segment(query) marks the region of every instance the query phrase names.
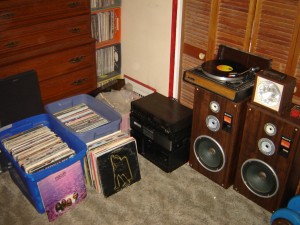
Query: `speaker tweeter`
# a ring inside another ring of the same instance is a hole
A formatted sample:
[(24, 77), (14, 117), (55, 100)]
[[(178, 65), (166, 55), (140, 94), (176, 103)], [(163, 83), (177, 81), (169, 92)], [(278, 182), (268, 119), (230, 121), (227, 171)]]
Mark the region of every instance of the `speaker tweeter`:
[(266, 123), (264, 127), (264, 130), (267, 135), (272, 136), (276, 135), (277, 129), (275, 125), (271, 123)]

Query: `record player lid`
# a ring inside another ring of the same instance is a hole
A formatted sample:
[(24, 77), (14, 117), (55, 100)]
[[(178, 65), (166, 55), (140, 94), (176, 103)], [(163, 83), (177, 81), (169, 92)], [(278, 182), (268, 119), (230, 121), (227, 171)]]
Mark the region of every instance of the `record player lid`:
[(247, 73), (248, 68), (240, 64), (233, 61), (227, 60), (210, 60), (205, 62), (201, 65), (201, 66), (203, 73), (209, 77), (222, 81), (230, 81), (239, 80), (243, 79), (244, 76), (243, 76), (246, 71)]

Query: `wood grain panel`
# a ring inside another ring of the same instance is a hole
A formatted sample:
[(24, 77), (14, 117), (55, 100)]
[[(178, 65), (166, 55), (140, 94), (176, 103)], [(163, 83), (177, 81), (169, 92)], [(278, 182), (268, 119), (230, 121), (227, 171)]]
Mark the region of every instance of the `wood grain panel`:
[(180, 97), (180, 103), (184, 105), (189, 108), (193, 109), (194, 93), (195, 86), (188, 83), (184, 81), (182, 83), (182, 91)]
[(247, 34), (248, 25), (247, 21), (250, 2), (249, 0), (238, 1), (228, 0), (221, 0), (220, 3), (218, 15), (218, 24), (217, 28), (215, 44), (215, 48), (214, 52), (217, 53), (218, 47), (220, 44), (224, 44), (233, 47), (245, 50), (247, 47), (244, 42), (250, 38), (248, 32)]
[(272, 66), (273, 68), (282, 72), (287, 72), (287, 66), (290, 53), (293, 54), (293, 49), (290, 48), (293, 46), (293, 41), (296, 30), (295, 31), (298, 6), (298, 1), (292, 0), (267, 0), (263, 1), (259, 0), (257, 6), (256, 15), (254, 23), (253, 32), (252, 45), (251, 52), (257, 53), (273, 60)]
[(211, 0), (185, 0), (184, 3), (182, 31), (182, 44), (181, 63), (179, 89), (179, 101), (184, 105), (190, 108), (193, 108), (194, 94), (194, 86), (183, 81), (183, 72), (188, 69), (195, 67), (199, 65), (203, 62), (199, 58), (199, 53), (202, 53), (204, 56), (204, 60), (207, 51), (208, 45), (208, 41), (210, 24)]
[(185, 70), (196, 67), (202, 63), (198, 58), (191, 57), (190, 55), (184, 54), (182, 56), (182, 71), (180, 75), (180, 88), (179, 99), (180, 103), (192, 109), (193, 108), (194, 96), (194, 88), (195, 86), (184, 81), (183, 80), (183, 74)]
[(209, 30), (210, 18), (210, 0), (187, 0), (185, 3), (185, 12), (183, 22), (184, 20), (184, 27), (183, 31), (184, 35), (183, 38), (183, 42), (202, 49), (207, 49), (208, 41)]
[(0, 1), (0, 30), (4, 31), (8, 29), (14, 29), (12, 28), (27, 26), (30, 22), (30, 24), (46, 22), (52, 20), (66, 18), (82, 14), (86, 14), (90, 13), (90, 1), (85, 0), (67, 1), (57, 0), (47, 1), (47, 3), (43, 0), (28, 1), (22, 0), (19, 1), (12, 0), (8, 1)]
[(40, 86), (42, 98), (44, 104), (64, 98), (79, 94), (90, 92), (90, 91), (95, 89), (95, 81), (93, 77), (89, 75), (94, 73), (94, 67), (88, 67), (81, 70), (78, 70), (71, 73), (65, 74), (60, 77), (56, 77), (40, 82)]

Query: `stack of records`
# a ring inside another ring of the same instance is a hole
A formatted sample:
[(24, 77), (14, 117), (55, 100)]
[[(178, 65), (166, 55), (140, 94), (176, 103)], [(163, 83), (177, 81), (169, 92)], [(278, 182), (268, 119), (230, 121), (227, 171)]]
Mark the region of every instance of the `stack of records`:
[(115, 14), (114, 16), (114, 11), (107, 11), (96, 14), (93, 14), (91, 18), (92, 28), (92, 34), (95, 39), (99, 42), (102, 42), (110, 40), (114, 38), (114, 20)]
[(97, 9), (108, 7), (112, 6), (117, 3), (114, 2), (117, 0), (91, 0), (91, 8), (92, 10)]
[(40, 125), (27, 130), (9, 137), (2, 140), (3, 145), (6, 149), (12, 156), (17, 163), (23, 168), (26, 173), (32, 173), (48, 168), (73, 156), (76, 154), (74, 150), (69, 148), (67, 144), (58, 136), (46, 126)]
[(74, 106), (55, 113), (53, 115), (62, 123), (68, 127), (76, 132), (80, 132), (81, 133), (86, 132), (99, 127), (106, 124), (110, 122), (106, 119), (91, 109), (84, 103), (80, 103), (80, 104)]
[(111, 134), (88, 143), (87, 144), (88, 150), (85, 162), (85, 171), (87, 182), (91, 184), (99, 194), (102, 190), (102, 194), (107, 197), (140, 180), (141, 178), (137, 154), (136, 142), (134, 138), (129, 136), (128, 133), (118, 131)]
[(111, 73), (118, 69), (120, 66), (118, 65), (121, 57), (121, 54), (119, 45), (112, 45), (114, 46), (110, 46), (103, 48), (97, 49), (96, 52), (97, 72), (98, 75), (101, 76)]

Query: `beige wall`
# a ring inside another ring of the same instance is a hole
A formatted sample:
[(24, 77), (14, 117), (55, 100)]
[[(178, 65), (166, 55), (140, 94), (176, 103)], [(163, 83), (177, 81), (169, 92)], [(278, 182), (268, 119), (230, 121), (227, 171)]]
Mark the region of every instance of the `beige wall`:
[(171, 35), (172, 4), (172, 0), (122, 0), (122, 31), (121, 35), (122, 51), (122, 73), (130, 76), (142, 82), (155, 88), (161, 94), (168, 96), (169, 86), (170, 49)]

